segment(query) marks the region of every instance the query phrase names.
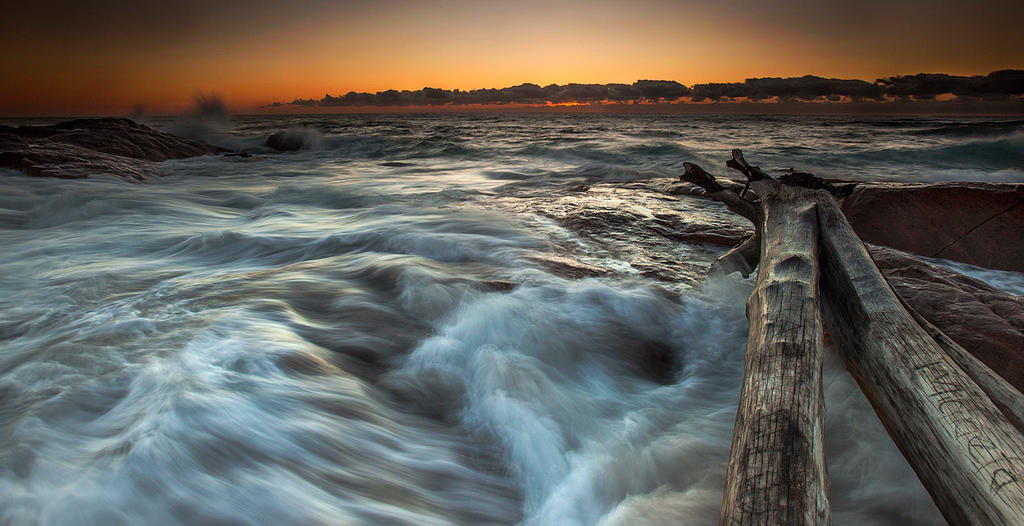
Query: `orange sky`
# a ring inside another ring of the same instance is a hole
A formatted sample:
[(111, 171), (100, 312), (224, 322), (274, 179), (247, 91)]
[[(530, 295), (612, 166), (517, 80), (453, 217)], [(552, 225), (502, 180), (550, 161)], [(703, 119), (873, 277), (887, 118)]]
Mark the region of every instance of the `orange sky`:
[(814, 75), (871, 80), (882, 76), (928, 72), (984, 74), (997, 69), (1024, 67), (1024, 35), (1018, 24), (1024, 17), (1024, 1), (865, 0), (848, 5), (781, 0), (582, 2), (487, 1), (467, 2), (379, 1), (373, 2), (203, 2), (192, 0), (164, 3), (88, 1), (2, 5), (0, 69), (0, 116), (100, 114), (122, 114), (143, 103), (149, 112), (181, 112), (198, 92), (221, 94), (236, 111), (249, 111), (268, 102), (388, 89), (503, 87), (523, 83), (632, 82), (638, 79), (670, 79), (684, 83), (741, 81), (746, 77)]

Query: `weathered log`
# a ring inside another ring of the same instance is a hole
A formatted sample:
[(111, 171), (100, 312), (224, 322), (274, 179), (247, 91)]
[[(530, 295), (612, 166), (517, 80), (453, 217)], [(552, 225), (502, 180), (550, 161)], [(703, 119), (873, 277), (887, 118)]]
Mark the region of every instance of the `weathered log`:
[(950, 524), (984, 524), (1019, 525), (1024, 523), (1024, 438), (969, 376), (940, 348), (933, 338), (911, 317), (875, 266), (863, 245), (834, 202), (819, 203), (821, 282), (821, 300), (826, 327), (850, 370), (894, 441)]
[(811, 191), (782, 186), (771, 179), (753, 182), (754, 189), (761, 198), (762, 221), (758, 229), (762, 234), (760, 265), (755, 289), (747, 303), (749, 326), (744, 378), (736, 420), (721, 518), (722, 525), (817, 525), (830, 523), (827, 478), (823, 454), (822, 323), (816, 296), (818, 281), (817, 245), (818, 241), (816, 202), (801, 195)]
[[(847, 366), (892, 437), (950, 524), (1024, 524), (1024, 438), (1017, 428), (1023, 419), (1020, 398), (1006, 391), (1011, 387), (997, 383), (998, 378), (939, 331), (912, 316), (880, 273), (832, 197), (822, 192), (802, 194), (817, 208), (819, 242), (817, 259), (821, 265), (819, 295), (826, 326)], [(744, 173), (755, 192), (775, 193), (770, 184), (778, 184), (759, 169), (748, 164), (737, 149), (727, 165)], [(737, 502), (727, 489), (722, 522)], [(785, 235), (802, 238), (804, 226), (798, 220)], [(794, 324), (784, 312), (767, 323)], [(723, 195), (705, 188), (711, 197), (720, 200)], [(787, 523), (781, 513), (770, 522)], [(755, 336), (755, 318), (751, 316), (751, 337)], [(731, 461), (729, 486), (736, 476)], [(765, 230), (761, 242), (766, 245), (774, 234), (770, 238)], [(744, 391), (751, 378), (748, 358), (748, 375), (744, 381)], [(776, 264), (763, 258), (762, 267)], [(803, 389), (792, 383), (783, 388)], [(762, 209), (770, 201), (762, 198)], [(806, 314), (788, 312), (789, 317)]]

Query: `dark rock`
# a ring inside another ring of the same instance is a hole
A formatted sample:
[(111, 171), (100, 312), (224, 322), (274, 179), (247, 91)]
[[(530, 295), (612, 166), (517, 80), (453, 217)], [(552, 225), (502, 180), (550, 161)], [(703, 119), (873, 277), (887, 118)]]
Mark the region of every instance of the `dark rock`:
[(867, 242), (883, 245), (925, 256), (949, 259), (989, 268), (1024, 272), (1024, 236), (1020, 235), (1024, 227), (1024, 184), (964, 183), (899, 184), (894, 183), (860, 183), (840, 206), (859, 236)]
[(843, 198), (848, 197), (856, 186), (856, 183), (835, 185), (832, 181), (827, 180), (808, 173), (794, 171), (790, 169), (778, 178), (783, 184), (813, 189), (820, 189), (828, 192), (838, 198)]
[(319, 137), (319, 133), (316, 129), (297, 128), (274, 133), (266, 139), (265, 146), (280, 151), (294, 151), (312, 148)]
[(158, 131), (128, 119), (118, 118), (72, 120), (50, 126), (0, 126), (0, 167), (19, 170), (29, 175), (71, 178), (82, 178), (99, 173), (108, 173), (131, 179), (142, 179), (155, 173), (153, 162), (190, 157), (223, 151), (207, 144)]
[[(151, 161), (127, 158), (102, 153), (75, 146), (55, 143), (43, 146), (27, 145), (12, 151), (0, 151), (0, 167), (18, 170), (30, 176), (67, 178), (83, 178), (102, 173), (113, 174), (127, 179), (142, 180), (155, 173)], [(0, 138), (0, 149), (6, 149), (2, 138)]]
[(1024, 392), (1024, 297), (1010, 295), (976, 279), (966, 276), (947, 268), (933, 265), (910, 254), (889, 248), (867, 245), (876, 264), (902, 298), (917, 312), (1018, 389)]
[(53, 127), (61, 131), (48, 138), (58, 142), (76, 145), (90, 150), (124, 157), (154, 161), (185, 158), (224, 151), (201, 142), (165, 133), (125, 118), (107, 118), (103, 119), (82, 119), (58, 124)]

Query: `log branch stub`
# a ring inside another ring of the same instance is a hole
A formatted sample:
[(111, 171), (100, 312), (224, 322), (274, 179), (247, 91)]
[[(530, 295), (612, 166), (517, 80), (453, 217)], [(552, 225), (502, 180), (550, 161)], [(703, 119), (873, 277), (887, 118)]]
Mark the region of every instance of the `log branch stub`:
[(721, 274), (725, 275), (739, 271), (744, 278), (748, 277), (758, 265), (760, 255), (761, 235), (759, 231), (754, 234), (719, 257), (710, 267), (708, 271), (709, 274)]
[(732, 149), (732, 159), (726, 161), (726, 165), (731, 168), (738, 170), (745, 175), (748, 181), (748, 186), (755, 181), (767, 179), (771, 180), (772, 178), (762, 171), (759, 167), (750, 165), (745, 159), (740, 149)]
[(753, 235), (718, 258), (710, 267), (709, 274), (721, 273), (728, 274), (737, 270), (745, 277), (749, 276), (757, 266), (760, 257), (761, 233), (763, 214), (759, 206), (726, 189), (717, 182), (715, 178), (699, 166), (693, 163), (686, 162), (684, 165), (685, 171), (679, 178), (705, 189), (709, 198), (721, 202), (731, 211), (749, 220), (754, 225), (755, 231)]
[(745, 200), (738, 195), (726, 189), (711, 175), (699, 166), (693, 163), (685, 162), (684, 166), (685, 170), (680, 179), (699, 186), (705, 190), (710, 198), (723, 203), (728, 209), (752, 222), (757, 228), (761, 222), (761, 212), (755, 204)]

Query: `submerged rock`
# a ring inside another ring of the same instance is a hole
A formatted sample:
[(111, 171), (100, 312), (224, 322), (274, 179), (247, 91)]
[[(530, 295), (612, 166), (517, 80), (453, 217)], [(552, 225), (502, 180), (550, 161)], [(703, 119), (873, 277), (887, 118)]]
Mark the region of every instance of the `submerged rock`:
[(106, 173), (137, 180), (156, 174), (152, 163), (172, 159), (178, 159), (225, 151), (204, 143), (165, 133), (125, 118), (102, 118), (98, 119), (80, 119), (49, 126), (0, 126), (0, 167), (18, 170), (30, 175), (69, 178), (84, 178), (94, 174)]
[(851, 196), (842, 202), (842, 209), (856, 232), (864, 241), (895, 248), (920, 255), (954, 260), (988, 268), (1024, 272), (1024, 202), (1024, 184), (974, 183), (861, 183), (853, 191)]
[(602, 276), (608, 274), (609, 270), (580, 262), (569, 257), (551, 254), (547, 255), (536, 254), (526, 258), (541, 265), (554, 274), (569, 279), (578, 279)]
[[(748, 222), (715, 203), (704, 200), (667, 195), (658, 180), (592, 183), (583, 191), (575, 191), (571, 185), (566, 192), (553, 192), (549, 189), (535, 193), (528, 190), (513, 196), (496, 199), (495, 203), (519, 213), (528, 211), (552, 220), (573, 237), (587, 240), (584, 261), (549, 259), (539, 263), (557, 275), (574, 279), (602, 275), (637, 275), (652, 278), (673, 289), (687, 288), (702, 283), (708, 265), (716, 258), (722, 248), (706, 245), (732, 245), (744, 239), (752, 230)], [(567, 252), (572, 253), (581, 246), (570, 238), (562, 241)], [(597, 268), (611, 261), (626, 262), (628, 266)]]

